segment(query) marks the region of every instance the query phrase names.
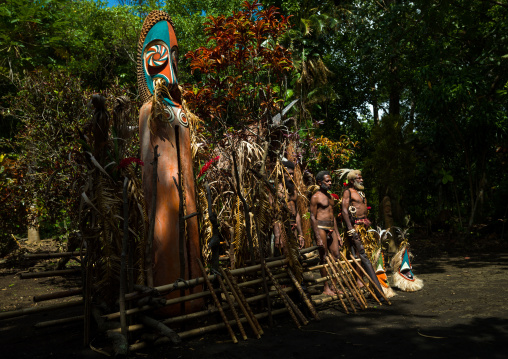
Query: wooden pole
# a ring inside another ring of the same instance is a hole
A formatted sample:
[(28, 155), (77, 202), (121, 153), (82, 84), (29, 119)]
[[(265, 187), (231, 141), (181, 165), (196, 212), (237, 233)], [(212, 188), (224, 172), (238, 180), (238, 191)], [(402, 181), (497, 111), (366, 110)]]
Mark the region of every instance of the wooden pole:
[[(362, 277), (360, 276), (358, 276), (358, 278), (363, 285), (371, 294), (380, 305), (382, 305), (380, 301), (379, 301), (377, 297), (374, 293), (368, 286), (364, 281)], [(351, 264), (348, 261), (348, 265), (347, 265), (350, 270), (351, 273), (356, 273), (353, 268)], [(363, 294), (361, 290), (359, 288), (360, 294), (361, 292), (363, 297)], [(365, 301), (366, 303), (366, 298)]]
[[(340, 295), (341, 289), (340, 291), (335, 283), (334, 278), (340, 283), (341, 282), (335, 272), (334, 274), (330, 265), (329, 266), (325, 266), (326, 272), (327, 272), (333, 287), (342, 305), (345, 310), (346, 314), (349, 314), (349, 311), (348, 311), (346, 306)], [(328, 264), (330, 263), (330, 260), (328, 256), (325, 256)], [(356, 310), (352, 304), (352, 309), (356, 314)], [(346, 291), (342, 290), (343, 293), (346, 293)], [(343, 288), (342, 285), (341, 288)]]
[[(183, 339), (185, 339), (193, 336), (205, 334), (225, 327), (225, 323), (218, 323), (206, 327), (198, 328), (183, 332), (179, 333), (179, 336)], [(133, 352), (146, 348), (149, 344), (146, 342), (140, 342), (130, 346), (129, 349), (132, 353)], [(273, 310), (272, 313), (274, 315), (282, 314), (287, 312), (287, 308), (280, 308), (282, 309)], [(262, 319), (268, 316), (268, 313), (260, 313), (255, 315), (255, 319)], [(169, 343), (169, 339), (163, 338), (156, 343), (161, 344)], [(234, 324), (235, 320), (231, 320), (228, 324)], [(242, 318), (241, 321), (246, 323), (246, 318)]]
[(74, 322), (82, 321), (85, 317), (82, 315), (78, 315), (80, 316), (77, 316), (65, 318), (54, 320), (39, 322), (34, 325), (37, 328), (43, 328), (60, 325), (62, 324), (66, 324)]
[[(241, 291), (237, 282), (233, 275), (232, 271), (228, 270), (224, 270), (230, 282), (244, 305), (246, 310), (247, 310), (255, 325), (259, 334), (263, 336), (264, 333), (260, 325), (256, 319), (252, 311), (252, 310), (248, 304), (248, 300), (245, 297), (242, 291)], [(270, 314), (268, 311), (268, 315), (270, 318)]]
[(40, 272), (28, 273), (21, 273), (20, 275), (20, 279), (24, 279), (41, 278), (58, 276), (75, 275), (81, 274), (81, 270), (79, 269), (67, 269), (63, 270), (45, 271)]
[[(359, 267), (365, 276), (367, 276), (367, 277), (369, 281), (373, 286), (375, 288), (377, 288), (371, 277), (369, 276), (368, 275), (362, 266), (360, 265)], [(382, 289), (379, 292), (389, 306), (391, 303), (384, 293)], [(377, 296), (372, 292), (373, 295), (376, 299), (377, 300)], [(378, 299), (378, 302), (381, 304), (379, 301)], [(351, 256), (352, 258), (352, 255)], [(352, 267), (351, 268), (352, 270)]]
[(40, 302), (55, 299), (62, 298), (79, 295), (82, 294), (83, 290), (82, 288), (78, 288), (80, 289), (75, 289), (69, 290), (50, 293), (36, 296), (33, 297), (33, 301), (36, 302)]
[(88, 253), (84, 260), (82, 263), (84, 266), (85, 277), (83, 278), (84, 286), (83, 294), (84, 306), (84, 310), (83, 314), (84, 318), (83, 327), (83, 343), (84, 347), (88, 347), (90, 340), (90, 325), (92, 310), (92, 305), (91, 301), (92, 293), (92, 266), (91, 259)]
[(291, 268), (287, 268), (289, 269), (287, 271), (293, 283), (297, 289), (302, 299), (307, 306), (313, 316), (316, 320), (320, 319), (318, 314), (308, 297), (292, 272)]
[(340, 263), (339, 265), (341, 273), (343, 274), (346, 281), (345, 281), (352, 295), (360, 306), (360, 308), (366, 309), (364, 308), (364, 304), (356, 290), (357, 286), (356, 282), (353, 277), (349, 275), (349, 273), (345, 267), (348, 265), (344, 266)]
[[(173, 179), (176, 187), (178, 191), (179, 201), (179, 210), (178, 214), (179, 220), (179, 250), (180, 272), (180, 278), (186, 278), (186, 265), (187, 263), (185, 249), (186, 249), (185, 234), (184, 206), (184, 198), (182, 181), (181, 158), (180, 147), (179, 130), (179, 126), (175, 126), (175, 143), (177, 155), (178, 182), (174, 176)], [(180, 308), (181, 315), (185, 313), (185, 304), (186, 303), (182, 302)], [(181, 288), (180, 292), (180, 296), (185, 296), (185, 290)]]
[(146, 283), (148, 287), (153, 287), (152, 249), (154, 237), (154, 232), (155, 224), (157, 196), (158, 166), (158, 157), (161, 156), (157, 154), (158, 146), (157, 144), (154, 148), (154, 158), (152, 163), (153, 169), (151, 186), (152, 190), (151, 205), (149, 222), (148, 235), (145, 251), (145, 265), (144, 265), (146, 276)]
[(233, 300), (231, 298), (222, 278), (221, 279), (221, 275), (218, 275), (217, 278), (219, 282), (220, 287), (227, 301), (235, 319), (243, 339), (243, 340), (247, 340), (248, 339), (243, 326), (241, 322), (237, 312), (235, 308)]
[(127, 255), (126, 253), (128, 241), (128, 218), (129, 214), (128, 207), (128, 198), (127, 191), (128, 179), (129, 178), (125, 177), (123, 185), (123, 233), (122, 244), (121, 259), (120, 278), (119, 301), (120, 320), (121, 326), (121, 331), (123, 336), (128, 340), (127, 324), (127, 320), (125, 312), (126, 308), (125, 291), (126, 293), (126, 265)]
[[(323, 267), (327, 265), (325, 264), (321, 264), (319, 265), (318, 265), (306, 268), (306, 271), (312, 271), (317, 270), (323, 268), (325, 268)], [(355, 260), (355, 261), (350, 260), (348, 261), (352, 263), (355, 262), (359, 262), (359, 260)], [(343, 262), (342, 260), (341, 264), (345, 264), (344, 260)]]
[[(340, 271), (338, 273), (334, 273), (339, 275), (338, 276), (341, 280), (338, 281), (341, 288), (343, 292), (346, 299), (351, 307), (356, 314), (357, 312), (353, 302), (352, 301), (343, 283), (347, 280), (343, 277), (341, 272)], [(346, 285), (347, 287), (347, 284)]]
[[(172, 291), (186, 288), (190, 288), (196, 286), (205, 282), (205, 279), (203, 277), (199, 277), (199, 278), (188, 280), (184, 282), (179, 282), (168, 284), (153, 288), (162, 294), (165, 294)], [(231, 270), (232, 275), (238, 276), (250, 273), (261, 270), (261, 264), (257, 264), (255, 265)], [(267, 263), (266, 266), (270, 268), (275, 267), (279, 267), (284, 265), (288, 263), (288, 259), (284, 259), (280, 260)], [(141, 293), (134, 292), (126, 295), (126, 299), (139, 298)], [(215, 274), (207, 276), (210, 281), (215, 280)]]
[[(258, 250), (260, 258), (261, 268), (261, 273), (263, 281), (263, 288), (265, 292), (266, 296), (266, 302), (268, 311), (268, 315), (270, 327), (273, 327), (273, 319), (271, 313), (272, 312), (270, 296), (266, 278), (265, 267), (266, 263), (265, 258), (263, 251), (264, 243), (262, 243), (261, 236), (259, 228), (259, 224), (256, 220), (256, 228), (258, 240), (261, 243), (258, 243)], [(269, 142), (265, 140), (263, 151), (263, 155), (261, 163), (260, 174), (265, 177), (266, 158), (268, 154)], [(263, 197), (264, 193), (264, 186), (258, 183), (258, 188), (259, 192)], [(250, 258), (253, 260), (255, 258)]]
[[(262, 246), (263, 247), (262, 243), (259, 243), (258, 247), (259, 257), (260, 255), (261, 268), (261, 272), (263, 283), (263, 288), (265, 292), (266, 296), (266, 300), (268, 312), (269, 324), (270, 322), (270, 327), (273, 327), (273, 319), (271, 313), (271, 300), (269, 295), (269, 291), (267, 283), (266, 273), (266, 264), (264, 255)], [(261, 237), (260, 234), (259, 225), (256, 221), (256, 228), (259, 241)]]
[(249, 312), (246, 308), (247, 305), (248, 307), (248, 302), (243, 302), (229, 278), (227, 274), (222, 267), (219, 267), (220, 272), (226, 282), (232, 293), (235, 299), (248, 322), (257, 338), (258, 340), (260, 337), (260, 335), (256, 326), (253, 321), (251, 316)]
[[(179, 323), (188, 321), (192, 321), (205, 316), (215, 314), (220, 311), (215, 307), (212, 308), (204, 310), (202, 311), (170, 318), (163, 320), (162, 323), (166, 325)], [(256, 302), (264, 299), (266, 294), (263, 294), (247, 298), (247, 302), (250, 303)], [(127, 328), (129, 332), (140, 330), (145, 327), (141, 324), (132, 325)], [(287, 293), (294, 291), (294, 287), (287, 287), (282, 290)], [(280, 295), (276, 290), (270, 292), (270, 296)], [(109, 329), (112, 331), (119, 333), (121, 332), (121, 328)], [(253, 322), (257, 322), (256, 315), (253, 314), (251, 318)], [(225, 310), (225, 309), (229, 309), (229, 305), (227, 304), (221, 307)], [(246, 323), (246, 318), (240, 318), (241, 323)], [(235, 324), (235, 322), (230, 321), (231, 324)]]
[(308, 322), (301, 312), (297, 314), (296, 305), (292, 301), (286, 294), (282, 289), (277, 281), (273, 276), (273, 275), (267, 267), (267, 273), (272, 281), (272, 283), (279, 294), (284, 303), (288, 310), (293, 320), (299, 329), (301, 326), (298, 318), (299, 316), (305, 326)]
[(87, 254), (86, 253), (86, 252), (75, 251), (73, 252), (49, 253), (44, 253), (26, 254), (25, 253), (24, 258), (29, 259), (45, 259), (56, 258), (75, 257)]
[(59, 304), (27, 308), (0, 313), (0, 320), (9, 319), (25, 315), (29, 315), (33, 314), (46, 312), (58, 309), (61, 309), (81, 305), (84, 303), (83, 300), (78, 300)]
[(208, 288), (214, 300), (216, 307), (218, 308), (222, 318), (231, 337), (234, 343), (238, 343), (238, 341), (233, 331), (223, 310), (220, 302), (208, 277), (201, 261), (198, 257), (197, 259), (196, 259), (199, 265), (206, 282)]
[[(347, 268), (350, 268), (349, 273), (351, 273), (351, 280), (354, 286), (355, 282), (355, 281), (352, 274), (357, 272), (353, 272), (353, 266), (349, 262), (342, 267), (344, 271), (347, 271)], [(360, 298), (362, 298), (366, 308), (368, 307), (367, 302), (367, 300), (363, 294), (363, 291), (356, 285), (355, 287), (357, 290), (359, 294)], [(361, 277), (360, 275), (358, 278), (365, 288), (369, 289)], [(338, 265), (336, 266), (340, 266), (334, 260), (333, 264)], [(375, 295), (374, 298), (376, 297)]]
[[(202, 298), (211, 295), (208, 291), (204, 291), (197, 293), (191, 294), (186, 296), (169, 299), (165, 301), (164, 306), (168, 306), (186, 301)], [(153, 305), (146, 305), (126, 310), (126, 314), (129, 315), (154, 309)], [(240, 283), (237, 287), (245, 287), (250, 285), (262, 283), (262, 279), (256, 279), (251, 281)], [(120, 317), (120, 313), (118, 312), (107, 314), (102, 316), (104, 319), (109, 320), (116, 319)], [(286, 273), (282, 273), (274, 276), (275, 278), (279, 278), (283, 277), (287, 275)], [(240, 289), (235, 287), (236, 290), (239, 291), (243, 298), (243, 293), (241, 293)], [(218, 292), (219, 288), (214, 291)], [(215, 275), (211, 277), (215, 279)]]
[[(363, 309), (367, 309), (368, 305), (366, 300), (363, 295), (363, 294), (355, 284), (357, 284), (353, 281), (352, 285), (355, 291), (355, 292), (358, 296), (363, 304)], [(341, 271), (338, 264), (336, 263), (334, 259), (330, 259), (329, 262), (330, 267), (333, 273), (335, 273), (338, 277), (338, 275)]]

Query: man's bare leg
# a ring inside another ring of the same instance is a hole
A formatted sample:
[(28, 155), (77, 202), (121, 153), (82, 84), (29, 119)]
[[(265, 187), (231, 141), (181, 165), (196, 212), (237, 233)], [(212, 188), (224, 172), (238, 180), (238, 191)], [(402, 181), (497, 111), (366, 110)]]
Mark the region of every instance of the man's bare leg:
[[(318, 250), (320, 258), (320, 264), (324, 266), (326, 263), (326, 257), (329, 253), (328, 248), (328, 238), (326, 231), (322, 229), (319, 229), (320, 238), (317, 242)], [(332, 296), (337, 294), (330, 287), (328, 280), (324, 282), (323, 294), (327, 295)], [(325, 267), (320, 268), (320, 273), (322, 277), (326, 277), (328, 274)]]

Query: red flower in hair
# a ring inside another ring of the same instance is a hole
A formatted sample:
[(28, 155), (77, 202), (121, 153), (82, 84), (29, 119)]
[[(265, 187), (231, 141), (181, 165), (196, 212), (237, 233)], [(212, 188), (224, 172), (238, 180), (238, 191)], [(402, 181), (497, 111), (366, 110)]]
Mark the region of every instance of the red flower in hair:
[(133, 157), (129, 157), (121, 160), (119, 165), (118, 166), (119, 169), (121, 169), (125, 168), (132, 163), (135, 163), (141, 166), (144, 166), (144, 162), (137, 158)]
[(344, 181), (343, 186), (347, 186), (347, 182), (345, 182)]

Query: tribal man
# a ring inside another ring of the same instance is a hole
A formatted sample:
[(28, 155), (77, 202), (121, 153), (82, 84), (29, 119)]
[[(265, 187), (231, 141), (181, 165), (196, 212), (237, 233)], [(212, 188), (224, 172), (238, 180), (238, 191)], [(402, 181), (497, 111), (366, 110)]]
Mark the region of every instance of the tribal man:
[[(310, 203), (310, 216), (313, 229), (315, 233), (316, 243), (319, 248), (320, 264), (326, 264), (326, 256), (330, 253), (337, 260), (339, 256), (339, 250), (343, 243), (340, 237), (333, 212), (334, 200), (329, 192), (331, 185), (331, 174), (327, 171), (321, 171), (316, 175), (316, 179), (319, 189), (311, 198)], [(339, 294), (332, 291), (327, 281), (324, 284), (323, 294), (330, 295)], [(320, 270), (322, 276), (327, 276), (326, 270), (323, 266)]]
[[(296, 186), (293, 178), (295, 166), (293, 162), (289, 161), (282, 161), (285, 168), (284, 177), (284, 185), (280, 184), (279, 187), (279, 194), (282, 200), (285, 200), (286, 203), (290, 212), (290, 227), (298, 241), (300, 248), (303, 248), (304, 244), (304, 238), (301, 225), (301, 220), (297, 205), (297, 195)], [(282, 252), (285, 244), (280, 233), (283, 229), (280, 222), (274, 222), (274, 229), (275, 245)]]
[[(371, 263), (366, 253), (365, 248), (367, 238), (367, 230), (370, 225), (370, 222), (367, 217), (368, 212), (366, 196), (362, 191), (364, 190), (363, 179), (360, 170), (352, 170), (347, 174), (348, 186), (343, 195), (342, 204), (342, 216), (347, 227), (347, 234), (351, 241), (351, 249), (355, 257), (360, 257), (362, 266), (375, 284), (378, 290), (382, 291), (381, 286)], [(359, 279), (357, 284), (361, 286)]]

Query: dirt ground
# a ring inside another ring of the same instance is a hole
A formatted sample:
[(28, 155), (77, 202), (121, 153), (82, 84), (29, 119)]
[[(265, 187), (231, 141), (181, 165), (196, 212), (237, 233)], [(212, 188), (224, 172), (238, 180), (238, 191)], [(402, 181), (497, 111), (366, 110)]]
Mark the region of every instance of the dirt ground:
[[(414, 293), (397, 292), (397, 296), (392, 299), (392, 305), (377, 305), (371, 300), (369, 309), (347, 316), (338, 305), (327, 305), (319, 308), (321, 321), (312, 320), (307, 326), (297, 329), (288, 315), (274, 316), (274, 326), (270, 328), (266, 320), (261, 322), (266, 333), (258, 340), (247, 329), (248, 340), (233, 344), (225, 330), (187, 340), (177, 347), (165, 346), (134, 354), (131, 358), (257, 358), (271, 357), (286, 358), (328, 358), (332, 357), (379, 358), (397, 357), (426, 358), (460, 357), (465, 358), (507, 358), (506, 343), (508, 339), (508, 304), (506, 300), (508, 293), (508, 250), (501, 249), (489, 252), (472, 246), (457, 252), (433, 251), (432, 256), (427, 253), (430, 243), (422, 243), (412, 248), (416, 256), (413, 261), (414, 273), (425, 282), (424, 290)], [(37, 329), (34, 324), (41, 321), (80, 314), (79, 308), (70, 308), (49, 314), (45, 313), (0, 321), (0, 358), (104, 358), (103, 354), (82, 345), (82, 323), (75, 323), (56, 328)], [(33, 295), (75, 287), (76, 283), (69, 282), (59, 277), (21, 280), (18, 274), (34, 264), (15, 265), (3, 259), (0, 263), (0, 307), (2, 311), (45, 305), (45, 303), (33, 303)], [(100, 349), (101, 340), (97, 338), (91, 342), (95, 349)]]

